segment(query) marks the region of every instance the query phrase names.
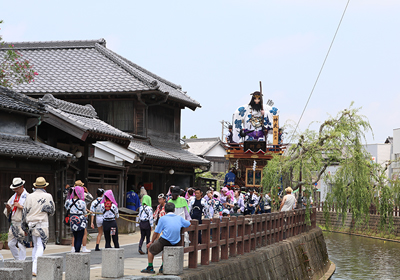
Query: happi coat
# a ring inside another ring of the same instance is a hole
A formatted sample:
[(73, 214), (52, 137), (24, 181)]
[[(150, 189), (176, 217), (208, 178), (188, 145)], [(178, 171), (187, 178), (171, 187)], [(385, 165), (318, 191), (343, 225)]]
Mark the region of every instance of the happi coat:
[[(23, 209), (21, 209), (17, 208), (16, 210), (11, 212), (11, 223), (8, 234), (8, 242), (12, 242), (10, 241), (14, 238), (16, 238), (19, 243), (23, 244), (23, 242), (25, 238), (25, 234), (21, 226), (22, 220)], [(29, 194), (28, 193), (25, 189), (24, 190), (19, 199), (18, 203), (23, 206), (25, 206), (26, 199)], [(12, 206), (16, 197), (16, 192), (7, 202), (8, 205)], [(7, 208), (5, 208), (3, 213), (7, 218), (8, 219), (9, 218), (9, 214), (7, 212)]]
[(23, 225), (23, 229), (28, 230), (32, 236), (36, 236), (41, 238), (44, 248), (48, 242), (49, 236), (49, 224), (48, 215), (54, 215), (55, 211), (55, 207), (52, 195), (46, 192), (46, 190), (37, 188), (33, 193), (28, 195), (25, 203), (22, 218)]

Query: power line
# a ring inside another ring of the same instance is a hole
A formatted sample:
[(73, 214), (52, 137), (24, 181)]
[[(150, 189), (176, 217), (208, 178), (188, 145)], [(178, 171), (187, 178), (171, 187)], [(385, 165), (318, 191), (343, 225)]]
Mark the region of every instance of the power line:
[(345, 14), (350, 1), (351, 0), (348, 0), (337, 28), (329, 48), (322, 65), (319, 72), (316, 80), (310, 94), (308, 99), (297, 124), (295, 129), (292, 134), (289, 142), (287, 143), (290, 143), (297, 129), (302, 118), (310, 100), (316, 86), (325, 64), (328, 57), (333, 44), (340, 27)]

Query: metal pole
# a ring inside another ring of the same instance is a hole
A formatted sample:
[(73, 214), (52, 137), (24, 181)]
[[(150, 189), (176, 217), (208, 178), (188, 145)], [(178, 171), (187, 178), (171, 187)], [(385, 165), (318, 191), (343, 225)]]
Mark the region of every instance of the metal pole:
[[(302, 209), (302, 204), (301, 195), (302, 189), (302, 185), (300, 185), (299, 188), (297, 207), (297, 209)], [(301, 183), (302, 179), (302, 159), (301, 161), (300, 168), (299, 180)]]
[(223, 138), (224, 132), (224, 125), (225, 121), (223, 120), (220, 122), (222, 125), (221, 140), (223, 143), (224, 141), (224, 136)]

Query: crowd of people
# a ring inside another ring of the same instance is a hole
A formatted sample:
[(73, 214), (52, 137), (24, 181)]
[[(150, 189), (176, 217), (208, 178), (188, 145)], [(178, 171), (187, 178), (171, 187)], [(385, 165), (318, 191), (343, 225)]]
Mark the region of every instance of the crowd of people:
[[(237, 188), (226, 185), (219, 192), (210, 187), (204, 194), (201, 188), (190, 188), (185, 191), (177, 186), (171, 186), (167, 194), (158, 194), (158, 204), (153, 212), (152, 200), (142, 185), (138, 194), (132, 190), (127, 193), (127, 207), (138, 211), (137, 220), (139, 226), (141, 237), (138, 248), (138, 253), (143, 255), (148, 254), (149, 266), (141, 271), (145, 273), (155, 273), (152, 263), (155, 255), (163, 251), (163, 246), (174, 246), (180, 243), (180, 231), (182, 227), (188, 227), (191, 219), (197, 219), (201, 225), (203, 219), (219, 219), (223, 217), (269, 213), (273, 211), (288, 211), (296, 208), (297, 200), (290, 187), (285, 189), (286, 195), (276, 201), (270, 197), (270, 193), (264, 194), (257, 193), (254, 188)], [(26, 260), (26, 249), (33, 242), (32, 259), (32, 274), (36, 277), (37, 269), (37, 258), (42, 256), (48, 242), (49, 230), (48, 216), (54, 215), (55, 208), (52, 196), (45, 189), (49, 185), (43, 177), (38, 177), (33, 185), (33, 192), (29, 194), (25, 188), (25, 181), (20, 178), (14, 178), (10, 188), (15, 194), (6, 202), (4, 213), (11, 224), (8, 235), (8, 243), (12, 254), (15, 260)], [(100, 251), (99, 244), (104, 233), (105, 248), (111, 248), (111, 239), (115, 248), (119, 248), (117, 218), (119, 218), (118, 205), (111, 190), (97, 189), (97, 198), (93, 199), (82, 181), (77, 180), (72, 187), (66, 185), (65, 196), (65, 222), (71, 229), (73, 236), (71, 252), (91, 252), (86, 247), (88, 225), (98, 229), (95, 251)], [(303, 207), (313, 203), (312, 198), (303, 198), (301, 202)], [(143, 249), (143, 244), (146, 239), (146, 253)], [(185, 235), (185, 243), (189, 242), (189, 236)], [(201, 243), (201, 233), (197, 242)], [(155, 230), (152, 237), (151, 230)], [(160, 272), (164, 271), (161, 265)]]
[[(204, 194), (200, 188), (189, 188), (186, 191), (177, 186), (171, 186), (166, 196), (162, 193), (158, 195), (158, 205), (153, 214), (151, 204), (147, 203), (144, 195), (142, 201), (143, 205), (139, 211), (140, 227), (142, 235), (139, 246), (139, 254), (146, 254), (141, 250), (145, 236), (147, 243), (148, 265), (141, 273), (155, 273), (153, 262), (154, 256), (161, 252), (164, 246), (174, 246), (180, 243), (180, 228), (190, 226), (189, 220), (196, 219), (201, 224), (203, 219), (207, 218), (212, 220), (233, 215), (248, 215), (262, 213), (271, 213), (272, 210), (287, 211), (295, 209), (297, 205), (297, 199), (293, 194), (293, 190), (289, 187), (285, 189), (286, 195), (280, 198), (276, 201), (270, 197), (270, 193), (263, 195), (256, 192), (254, 188), (244, 189), (234, 188), (230, 190), (227, 185), (218, 192), (211, 188)], [(301, 200), (304, 208), (308, 202), (312, 204), (311, 199)], [(151, 227), (156, 227), (150, 242)], [(201, 243), (201, 233), (199, 230), (198, 239), (198, 243)], [(185, 243), (189, 241), (185, 232)], [(163, 272), (163, 265), (161, 265), (159, 272)], [(161, 231), (164, 234), (160, 237)]]
[[(32, 241), (32, 275), (36, 277), (37, 271), (37, 259), (44, 254), (49, 237), (49, 217), (55, 214), (55, 206), (52, 195), (45, 191), (49, 184), (44, 177), (38, 177), (33, 185), (32, 193), (28, 193), (25, 187), (25, 180), (18, 177), (13, 179), (10, 189), (14, 191), (14, 194), (5, 204), (4, 214), (10, 223), (8, 235), (8, 243), (12, 254), (15, 260), (26, 260), (26, 248), (30, 247)], [(118, 205), (111, 190), (105, 191), (102, 188), (97, 190), (97, 198), (94, 200), (82, 182), (79, 180), (71, 187), (67, 185), (65, 193), (65, 205), (66, 213), (65, 222), (70, 228), (73, 234), (72, 248), (70, 252), (91, 252), (86, 248), (87, 236), (87, 228), (90, 222), (93, 229), (95, 216), (98, 233), (95, 251), (100, 251), (99, 244), (104, 231), (105, 245), (106, 248), (111, 248), (111, 238), (115, 248), (119, 248), (118, 237), (118, 231), (116, 220), (119, 216), (118, 211)]]

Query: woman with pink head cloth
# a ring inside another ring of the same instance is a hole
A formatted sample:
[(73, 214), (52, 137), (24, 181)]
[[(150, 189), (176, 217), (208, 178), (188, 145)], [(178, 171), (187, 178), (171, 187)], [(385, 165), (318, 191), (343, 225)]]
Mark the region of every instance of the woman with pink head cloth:
[(118, 209), (118, 205), (111, 190), (107, 190), (104, 194), (103, 198), (101, 202), (100, 210), (103, 214), (103, 230), (106, 243), (104, 248), (111, 248), (111, 237), (115, 248), (119, 248), (118, 235), (118, 230), (116, 220), (119, 216)]
[(225, 205), (226, 201), (227, 203), (227, 198), (229, 191), (230, 190), (226, 187), (223, 187), (221, 190), (220, 197), (219, 197), (222, 204)]
[(86, 204), (84, 200), (84, 191), (83, 187), (79, 186), (75, 186), (71, 194), (70, 198), (66, 200), (65, 204), (65, 208), (70, 211), (70, 223), (71, 229), (73, 233), (74, 239), (74, 244), (75, 252), (80, 252), (81, 247), (83, 238), (87, 224), (86, 214), (87, 214), (86, 208)]

